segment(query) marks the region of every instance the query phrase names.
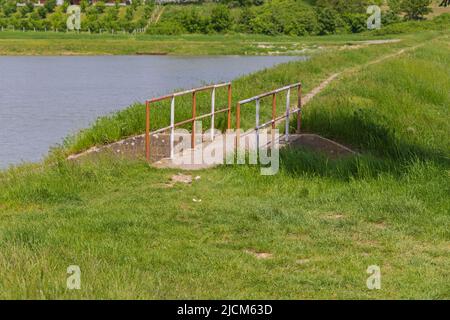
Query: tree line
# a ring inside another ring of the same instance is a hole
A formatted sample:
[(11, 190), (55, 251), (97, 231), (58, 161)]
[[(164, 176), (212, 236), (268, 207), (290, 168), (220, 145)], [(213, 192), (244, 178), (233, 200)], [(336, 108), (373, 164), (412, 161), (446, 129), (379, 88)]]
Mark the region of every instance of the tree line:
[[(223, 0), (205, 5), (190, 5), (182, 6), (170, 5), (157, 23), (152, 23), (150, 19), (155, 6), (155, 2), (135, 0), (127, 7), (121, 8), (118, 2), (111, 7), (100, 1), (92, 4), (86, 0), (82, 0), (80, 4), (82, 15), (82, 31), (100, 32), (105, 31), (122, 31), (131, 32), (137, 29), (145, 29), (149, 34), (216, 33), (242, 33), (276, 35), (322, 35), (340, 33), (357, 33), (366, 30), (367, 14), (367, 7), (375, 2), (380, 5), (387, 4), (382, 14), (382, 24), (387, 25), (406, 20), (422, 20), (430, 11), (431, 0), (386, 0), (346, 0), (228, 0)], [(17, 1), (9, 0), (0, 0), (0, 27), (30, 30), (65, 30), (67, 17), (66, 11), (70, 1), (65, 1), (63, 6), (56, 6), (56, 0), (47, 0), (43, 6), (35, 6), (32, 1), (27, 1), (24, 6), (17, 6)], [(177, 6), (178, 10), (169, 10)]]

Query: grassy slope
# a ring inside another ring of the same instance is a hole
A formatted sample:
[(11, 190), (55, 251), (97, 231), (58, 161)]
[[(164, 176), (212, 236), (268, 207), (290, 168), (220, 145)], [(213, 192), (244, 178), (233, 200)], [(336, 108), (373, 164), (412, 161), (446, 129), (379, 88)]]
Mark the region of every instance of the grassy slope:
[[(274, 69), (264, 70), (248, 76), (242, 77), (233, 81), (233, 109), (235, 106), (237, 101), (286, 84), (303, 81), (305, 93), (315, 87), (324, 79), (336, 72), (368, 62), (378, 57), (390, 54), (399, 50), (404, 47), (410, 47), (421, 41), (437, 35), (437, 32), (429, 32), (416, 35), (412, 38), (406, 36), (402, 42), (393, 44), (372, 46), (356, 50), (343, 50), (338, 53), (334, 50), (326, 50), (313, 56), (307, 64), (301, 61), (282, 65)], [(145, 116), (145, 109), (143, 105), (137, 104), (113, 115), (101, 118), (89, 128), (68, 142), (68, 149), (70, 153), (80, 152), (92, 146), (119, 140), (121, 138), (144, 132), (145, 124), (142, 120)], [(152, 117), (153, 128), (166, 126), (169, 118), (170, 107), (163, 104), (154, 109)], [(177, 99), (176, 122), (189, 118), (190, 112), (190, 100), (188, 96), (185, 100)], [(252, 108), (246, 107), (242, 109), (242, 126), (248, 128), (254, 121), (254, 112)], [(261, 102), (261, 111), (263, 115), (261, 121), (270, 119), (263, 118), (271, 112), (269, 99)], [(207, 93), (198, 97), (200, 106), (208, 106), (207, 100), (209, 98)], [(218, 91), (218, 105), (226, 106), (226, 96)], [(218, 116), (218, 127), (225, 125), (223, 117)], [(281, 106), (284, 102), (283, 97), (279, 97)], [(199, 113), (205, 113), (209, 110), (199, 110)], [(210, 125), (205, 120), (204, 127)], [(157, 123), (158, 119), (162, 121)]]
[[(0, 175), (0, 298), (324, 298), (450, 298), (448, 276), (450, 234), (449, 171), (449, 130), (450, 44), (448, 36), (426, 42), (424, 46), (402, 56), (354, 72), (323, 92), (306, 110), (304, 119), (306, 128), (358, 146), (363, 154), (355, 159), (330, 161), (301, 150), (283, 152), (281, 173), (271, 177), (260, 176), (257, 167), (226, 167), (200, 172), (201, 179), (190, 186), (178, 185), (170, 189), (164, 184), (174, 172), (169, 170), (155, 170), (140, 162), (124, 162), (107, 159), (98, 164), (71, 165), (62, 160), (52, 164), (6, 171)], [(300, 75), (307, 78), (309, 89), (327, 74), (350, 65), (361, 63), (412, 43), (400, 44), (324, 54), (304, 63), (297, 63), (277, 67), (236, 81), (255, 80), (253, 91), (273, 87)], [(80, 265), (82, 272), (82, 291), (65, 290), (66, 269), (69, 264)], [(365, 285), (367, 267), (373, 264), (380, 265), (382, 274), (382, 290), (369, 292)], [(272, 253), (273, 259), (258, 260), (244, 250)], [(193, 202), (192, 198), (202, 198), (202, 203)]]

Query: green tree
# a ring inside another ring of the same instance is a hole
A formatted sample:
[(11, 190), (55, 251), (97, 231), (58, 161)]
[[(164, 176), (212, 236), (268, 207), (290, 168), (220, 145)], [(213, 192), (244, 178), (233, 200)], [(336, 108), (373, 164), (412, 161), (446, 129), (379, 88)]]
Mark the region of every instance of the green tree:
[(57, 8), (54, 13), (50, 15), (48, 19), (50, 23), (51, 27), (52, 28), (61, 31), (66, 29), (66, 22), (67, 18), (66, 14), (62, 12), (62, 8)]
[(89, 3), (88, 0), (81, 0), (80, 3), (80, 8), (82, 13), (83, 11), (83, 13), (87, 11), (85, 10), (89, 7)]
[(251, 26), (251, 22), (255, 17), (255, 15), (252, 9), (248, 7), (246, 7), (242, 9), (238, 22), (239, 26), (238, 28), (240, 32), (250, 33), (253, 31)]
[(317, 12), (318, 28), (319, 34), (323, 35), (327, 34), (331, 34), (335, 33), (338, 27), (340, 18), (339, 14), (333, 9), (329, 7), (325, 7), (321, 8), (317, 8)]
[(388, 3), (389, 9), (389, 10), (397, 14), (401, 13), (401, 4), (402, 0), (388, 0), (387, 5)]
[(432, 11), (430, 7), (431, 1), (432, 0), (402, 0), (400, 7), (402, 12), (405, 14), (405, 19), (408, 20), (420, 20), (424, 19), (424, 16)]
[(367, 27), (367, 15), (365, 14), (350, 13), (348, 14), (344, 14), (343, 17), (344, 20), (348, 26), (349, 30), (353, 33), (357, 33), (365, 31)]
[(364, 13), (369, 5), (373, 4), (377, 4), (381, 1), (365, 0), (315, 0), (315, 4), (320, 7), (331, 7), (337, 11), (343, 14), (358, 13)]
[(2, 9), (3, 7), (3, 11), (6, 17), (9, 17), (17, 11), (17, 6), (15, 2), (13, 1), (7, 1), (7, 2), (3, 4)]
[(104, 1), (98, 1), (100, 2), (96, 2), (94, 8), (95, 6), (95, 8), (97, 12), (97, 13), (102, 14), (105, 10), (106, 6)]
[(211, 14), (211, 20), (210, 24), (213, 30), (217, 32), (223, 32), (229, 30), (233, 22), (231, 16), (230, 9), (224, 5), (219, 5), (215, 7), (214, 7)]
[(56, 5), (56, 0), (47, 0), (44, 5), (45, 9), (50, 13), (54, 12)]
[(130, 23), (133, 19), (134, 15), (134, 9), (130, 6), (128, 6), (125, 13), (125, 20), (129, 21)]
[(208, 26), (210, 22), (207, 18), (201, 16), (196, 8), (195, 7), (190, 10), (183, 13), (180, 19), (180, 22), (189, 33), (207, 33), (208, 31)]
[(45, 19), (47, 15), (47, 9), (43, 6), (39, 7), (38, 6), (36, 11), (41, 19)]

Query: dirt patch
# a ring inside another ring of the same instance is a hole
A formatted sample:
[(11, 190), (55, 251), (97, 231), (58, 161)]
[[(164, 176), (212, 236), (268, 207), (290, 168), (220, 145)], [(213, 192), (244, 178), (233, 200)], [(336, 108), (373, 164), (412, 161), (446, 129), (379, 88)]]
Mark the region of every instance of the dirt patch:
[(343, 214), (339, 213), (331, 213), (333, 214), (328, 214), (326, 217), (327, 219), (332, 220), (340, 220), (346, 217)]
[(177, 174), (172, 176), (171, 179), (172, 182), (177, 183), (191, 184), (193, 180), (193, 178), (191, 175), (187, 175), (180, 173)]
[(351, 50), (360, 49), (366, 47), (370, 45), (378, 45), (383, 44), (396, 43), (402, 41), (401, 39), (382, 39), (378, 40), (374, 40), (360, 41), (348, 43), (340, 47), (339, 46), (339, 50)]
[(244, 252), (253, 256), (258, 259), (269, 259), (273, 257), (273, 254), (265, 252), (259, 252), (252, 250), (246, 249), (248, 250), (244, 250)]
[(312, 261), (309, 259), (297, 259), (296, 262), (296, 264), (303, 265), (307, 264)]
[(379, 223), (374, 223), (370, 225), (376, 229), (383, 230), (384, 230), (388, 227), (387, 226), (385, 222), (377, 222)]

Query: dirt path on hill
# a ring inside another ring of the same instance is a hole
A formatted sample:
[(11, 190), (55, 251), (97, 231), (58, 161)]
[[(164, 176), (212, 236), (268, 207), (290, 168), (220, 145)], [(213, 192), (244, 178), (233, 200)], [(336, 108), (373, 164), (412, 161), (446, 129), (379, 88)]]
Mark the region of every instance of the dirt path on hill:
[(304, 105), (310, 102), (315, 96), (321, 92), (326, 88), (335, 80), (342, 75), (352, 73), (360, 70), (371, 65), (377, 64), (389, 59), (394, 58), (403, 54), (407, 52), (413, 51), (418, 48), (425, 44), (422, 44), (408, 48), (402, 49), (396, 52), (380, 57), (362, 65), (354, 67), (349, 68), (337, 73), (332, 74), (328, 78), (323, 81), (316, 87), (312, 89), (309, 93), (304, 96), (302, 100), (302, 104)]

